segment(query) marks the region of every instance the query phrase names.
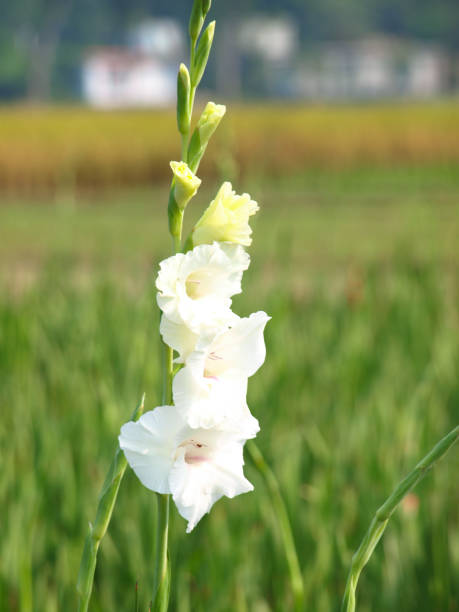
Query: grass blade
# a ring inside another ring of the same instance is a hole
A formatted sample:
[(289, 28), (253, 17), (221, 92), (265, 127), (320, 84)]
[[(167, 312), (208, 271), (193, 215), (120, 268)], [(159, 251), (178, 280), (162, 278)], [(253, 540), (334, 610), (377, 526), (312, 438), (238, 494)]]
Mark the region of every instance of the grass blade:
[[(90, 524), (88, 534), (86, 538), (79, 571), (77, 586), (77, 590), (79, 594), (79, 612), (87, 612), (91, 595), (99, 545), (107, 530), (116, 501), (119, 489), (127, 464), (124, 454), (118, 446), (99, 496), (96, 518), (94, 525)], [(131, 420), (137, 420), (143, 412), (145, 394), (140, 403), (131, 416)]]
[(304, 585), (291, 526), (286, 507), (280, 491), (279, 483), (274, 473), (266, 462), (261, 452), (253, 440), (247, 442), (246, 447), (255, 466), (263, 478), (268, 489), (273, 507), (279, 526), (288, 566), (291, 586), (294, 599), (294, 610), (298, 612), (302, 611), (304, 604)]
[(370, 558), (385, 529), (392, 514), (405, 496), (425, 475), (438, 459), (442, 457), (457, 440), (459, 436), (459, 426), (457, 426), (438, 443), (434, 447), (398, 485), (389, 497), (377, 511), (363, 540), (353, 557), (342, 603), (341, 612), (354, 612), (356, 600), (356, 589), (361, 571)]

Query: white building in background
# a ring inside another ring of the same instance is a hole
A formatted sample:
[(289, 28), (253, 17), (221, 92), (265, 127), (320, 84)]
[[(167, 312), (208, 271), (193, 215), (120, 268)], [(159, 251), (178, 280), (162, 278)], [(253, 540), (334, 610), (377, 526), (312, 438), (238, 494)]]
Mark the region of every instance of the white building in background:
[(433, 97), (446, 89), (447, 71), (448, 67), (446, 58), (439, 50), (425, 48), (427, 49), (420, 49), (412, 59), (410, 65), (408, 88), (412, 95), (423, 97)]
[(128, 46), (145, 54), (154, 56), (168, 62), (179, 62), (185, 52), (185, 40), (183, 31), (180, 25), (175, 20), (169, 19), (149, 19), (141, 22), (130, 29), (128, 33)]
[(176, 77), (175, 72), (153, 57), (133, 51), (117, 48), (102, 48), (93, 51), (88, 55), (84, 63), (82, 76), (84, 98), (91, 105), (101, 108), (143, 107), (154, 106), (167, 106), (175, 103), (176, 89)]
[(386, 37), (375, 36), (362, 40), (319, 45), (300, 62), (295, 75), (295, 89), (300, 97), (312, 99), (365, 99), (391, 97), (427, 98), (439, 95), (447, 89), (447, 61), (443, 52), (438, 48)]
[(176, 80), (177, 66), (184, 48), (184, 35), (179, 25), (174, 20), (148, 20), (131, 29), (128, 35), (129, 46), (123, 47), (106, 47), (96, 48), (87, 53), (82, 68), (82, 86), (84, 99), (93, 106), (107, 109), (129, 107), (164, 107), (174, 105), (176, 96)]
[(238, 31), (238, 43), (239, 47), (242, 52), (256, 53), (267, 62), (285, 62), (291, 60), (298, 49), (298, 29), (292, 20), (287, 18), (274, 18), (258, 16), (254, 16), (241, 21)]
[(219, 27), (219, 35), (216, 40), (215, 59), (216, 68), (215, 79), (217, 92), (221, 98), (237, 98), (243, 96), (282, 96), (288, 77), (288, 72), (296, 57), (299, 47), (299, 31), (296, 23), (287, 17), (270, 17), (255, 14), (241, 19), (235, 16), (222, 22)]
[[(223, 98), (246, 96), (317, 100), (348, 100), (392, 98), (426, 98), (438, 96), (448, 90), (448, 61), (441, 48), (405, 40), (376, 35), (355, 41), (323, 43), (302, 50), (297, 24), (288, 18), (254, 15), (246, 19), (223, 22), (216, 41), (215, 58), (216, 69), (215, 78), (217, 93)], [(88, 52), (82, 68), (83, 97), (89, 104), (101, 108), (144, 107), (162, 107), (175, 105), (177, 67), (186, 54), (185, 36), (181, 26), (172, 19), (148, 19), (131, 28), (127, 33), (127, 46), (96, 48)]]

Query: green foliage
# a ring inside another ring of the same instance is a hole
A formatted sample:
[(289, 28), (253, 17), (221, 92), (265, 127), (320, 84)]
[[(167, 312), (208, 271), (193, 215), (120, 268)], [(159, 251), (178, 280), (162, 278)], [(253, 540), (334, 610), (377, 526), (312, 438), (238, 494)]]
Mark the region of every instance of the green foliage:
[[(268, 360), (250, 384), (249, 405), (263, 426), (257, 442), (278, 479), (292, 525), (304, 577), (306, 609), (321, 612), (338, 611), (352, 554), (360, 542), (375, 511), (402, 477), (458, 421), (459, 387), (458, 254), (454, 239), (458, 222), (457, 195), (440, 174), (423, 170), (423, 179), (370, 173), (311, 176), (309, 187), (289, 182), (283, 189), (270, 183), (256, 228), (253, 263), (244, 280), (244, 294), (234, 300), (241, 315), (261, 306), (273, 317), (267, 328)], [(98, 495), (111, 460), (117, 434), (144, 390), (147, 411), (161, 402), (160, 346), (156, 331), (159, 322), (152, 285), (152, 262), (163, 258), (168, 246), (161, 195), (141, 207), (134, 193), (117, 206), (66, 208), (13, 206), (0, 209), (0, 225), (6, 230), (1, 259), (16, 271), (15, 290), (2, 291), (0, 302), (0, 447), (2, 451), (0, 506), (3, 510), (0, 537), (0, 608), (7, 610), (70, 610), (76, 607), (75, 579), (88, 523), (95, 515)], [(288, 570), (267, 491), (257, 471), (247, 462), (247, 476), (255, 484), (255, 492), (218, 503), (189, 536), (184, 534), (184, 521), (173, 511), (171, 529), (172, 611), (291, 610)], [(392, 519), (359, 584), (359, 612), (454, 610), (459, 594), (458, 490), (456, 485), (459, 454), (455, 448), (425, 479)], [(138, 582), (139, 609), (145, 611), (151, 598), (156, 498), (127, 470), (112, 520), (101, 546), (91, 610), (133, 610)], [(55, 255), (27, 289), (27, 256), (49, 257)]]
[(457, 425), (436, 444), (433, 448), (397, 486), (381, 507), (376, 511), (371, 523), (359, 547), (353, 556), (342, 604), (342, 611), (354, 612), (356, 601), (356, 589), (361, 571), (368, 562), (385, 530), (392, 515), (402, 502), (407, 503), (409, 493), (426, 475), (456, 442), (459, 437), (459, 425)]
[[(92, 588), (97, 559), (98, 548), (107, 530), (115, 506), (119, 488), (127, 466), (127, 461), (121, 448), (117, 445), (113, 460), (109, 469), (99, 496), (97, 511), (94, 524), (90, 523), (84, 546), (83, 553), (78, 576), (77, 589), (79, 596), (79, 612), (84, 612), (88, 609)], [(130, 417), (134, 422), (142, 415), (144, 404), (144, 396), (141, 401)]]

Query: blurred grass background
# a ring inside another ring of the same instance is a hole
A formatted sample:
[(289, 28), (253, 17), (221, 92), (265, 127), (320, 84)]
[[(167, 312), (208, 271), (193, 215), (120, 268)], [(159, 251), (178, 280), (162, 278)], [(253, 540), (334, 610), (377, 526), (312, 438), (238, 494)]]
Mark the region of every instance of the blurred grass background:
[[(459, 419), (459, 171), (458, 107), (447, 103), (438, 105), (290, 110), (271, 107), (237, 109), (213, 147), (214, 164), (201, 169), (205, 182), (189, 213), (188, 228), (212, 196), (222, 175), (232, 173), (238, 191), (248, 191), (262, 204), (255, 225), (251, 267), (244, 277), (244, 294), (235, 298), (234, 309), (242, 316), (263, 308), (273, 317), (266, 331), (268, 358), (249, 386), (249, 405), (262, 423), (258, 443), (279, 479), (291, 519), (305, 581), (307, 610), (322, 612), (338, 610), (351, 557), (375, 511), (399, 480)], [(12, 108), (0, 112), (0, 186), (3, 194), (0, 209), (0, 443), (2, 462), (0, 481), (0, 610), (53, 611), (76, 608), (75, 582), (87, 523), (94, 518), (97, 496), (113, 452), (120, 427), (146, 390), (148, 410), (159, 403), (161, 378), (153, 284), (158, 262), (170, 252), (165, 217), (167, 161), (177, 156), (177, 143), (166, 141), (173, 128), (173, 116), (141, 113), (91, 113), (77, 109), (29, 110)], [(171, 547), (173, 579), (172, 611), (289, 611), (291, 604), (286, 565), (267, 493), (250, 463), (245, 470), (256, 491), (232, 500), (221, 500), (190, 536), (184, 534), (184, 521), (173, 512)], [(428, 475), (393, 518), (360, 582), (358, 605), (360, 612), (393, 610), (449, 612), (459, 610), (459, 530), (458, 453), (456, 448)], [(109, 532), (101, 546), (92, 605), (93, 611), (133, 610), (137, 582), (142, 611), (148, 607), (152, 572), (156, 498), (127, 471)]]

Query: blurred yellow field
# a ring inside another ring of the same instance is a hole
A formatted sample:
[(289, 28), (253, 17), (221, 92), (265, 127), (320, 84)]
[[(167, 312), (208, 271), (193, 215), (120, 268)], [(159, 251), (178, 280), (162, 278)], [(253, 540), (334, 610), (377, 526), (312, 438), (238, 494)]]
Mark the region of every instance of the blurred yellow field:
[[(459, 104), (452, 101), (442, 103), (346, 106), (300, 106), (252, 105), (235, 107), (224, 120), (212, 146), (211, 163), (204, 161), (200, 171), (202, 175), (248, 176), (298, 174), (309, 168), (349, 167), (365, 164), (459, 164)], [(101, 112), (75, 107), (38, 108), (22, 107), (5, 107), (0, 112), (0, 191), (12, 193), (17, 192), (33, 194), (63, 189), (83, 188), (88, 189), (137, 185), (167, 179), (169, 170), (168, 161), (179, 157), (179, 141), (169, 135), (175, 131), (175, 113), (171, 111), (139, 111)]]

